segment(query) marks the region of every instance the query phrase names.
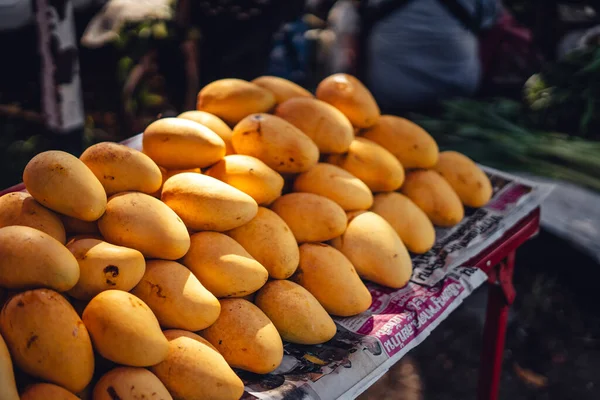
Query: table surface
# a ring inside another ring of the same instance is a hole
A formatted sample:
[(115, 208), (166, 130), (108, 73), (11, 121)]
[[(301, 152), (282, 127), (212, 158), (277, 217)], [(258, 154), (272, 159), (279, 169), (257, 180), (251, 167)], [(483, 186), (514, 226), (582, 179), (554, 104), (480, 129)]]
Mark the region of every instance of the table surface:
[[(402, 289), (394, 290), (367, 283), (374, 300), (369, 311), (356, 317), (335, 318), (338, 328), (336, 336), (326, 344), (314, 346), (285, 345), (286, 354), (280, 368), (267, 378), (239, 371), (247, 389), (243, 399), (273, 399), (286, 397), (295, 391), (299, 398), (327, 399), (334, 398), (354, 398), (371, 385), (408, 351), (422, 342), (473, 290), (484, 282), (495, 266), (538, 231), (540, 220), (540, 205), (548, 191), (528, 184), (513, 176), (486, 169), (495, 188), (494, 198), (485, 209), (471, 210), (466, 214), (465, 221), (455, 229), (440, 231), (436, 245), (428, 254), (414, 257), (413, 264), (422, 276), (413, 275), (411, 282)], [(141, 148), (141, 134), (122, 143), (134, 148)], [(0, 192), (0, 194), (26, 189), (22, 183)]]

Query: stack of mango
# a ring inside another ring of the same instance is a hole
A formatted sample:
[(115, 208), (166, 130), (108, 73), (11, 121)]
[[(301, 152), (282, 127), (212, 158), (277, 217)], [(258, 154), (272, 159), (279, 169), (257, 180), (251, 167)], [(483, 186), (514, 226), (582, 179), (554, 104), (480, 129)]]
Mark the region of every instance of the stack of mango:
[(291, 82), (276, 77), (261, 77), (252, 82), (226, 78), (207, 85), (198, 95), (197, 110), (155, 121), (143, 132), (143, 153), (117, 143), (99, 143), (89, 148), (78, 158), (60, 151), (47, 151), (32, 158), (22, 175), (28, 192), (11, 193), (0, 198), (0, 390), (1, 400), (28, 399), (157, 399), (237, 399), (245, 388), (233, 368), (260, 374), (274, 372), (283, 359), (283, 341), (313, 345), (331, 340), (337, 329), (331, 316), (348, 317), (368, 310), (372, 298), (362, 279), (393, 288), (406, 286), (412, 272), (410, 253), (425, 253), (435, 242), (434, 225), (448, 228), (462, 221), (465, 207), (482, 207), (493, 194), (488, 177), (469, 159), (455, 152), (439, 152), (436, 142), (419, 126), (396, 116), (382, 115), (370, 92), (354, 77), (338, 73), (321, 81), (315, 96)]

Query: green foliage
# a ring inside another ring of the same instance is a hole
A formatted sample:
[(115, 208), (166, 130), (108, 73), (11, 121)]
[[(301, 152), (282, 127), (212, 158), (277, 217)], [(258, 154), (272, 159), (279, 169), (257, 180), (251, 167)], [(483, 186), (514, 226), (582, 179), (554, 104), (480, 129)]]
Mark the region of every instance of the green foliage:
[(412, 119), (433, 135), (442, 149), (452, 149), (463, 153), (480, 163), (508, 171), (525, 171), (541, 176), (566, 180), (600, 192), (600, 142), (560, 133), (530, 129), (525, 123), (527, 119), (526, 108), (517, 102), (504, 99), (498, 99), (487, 102), (463, 99), (445, 102), (443, 115), (438, 118), (416, 115)]
[(526, 82), (524, 90), (525, 99), (530, 109), (528, 113), (529, 123), (539, 129), (564, 131), (570, 134), (598, 140), (600, 136), (600, 115), (597, 104), (600, 100), (600, 47), (592, 47), (574, 51), (558, 62), (547, 64), (540, 73), (533, 76)]

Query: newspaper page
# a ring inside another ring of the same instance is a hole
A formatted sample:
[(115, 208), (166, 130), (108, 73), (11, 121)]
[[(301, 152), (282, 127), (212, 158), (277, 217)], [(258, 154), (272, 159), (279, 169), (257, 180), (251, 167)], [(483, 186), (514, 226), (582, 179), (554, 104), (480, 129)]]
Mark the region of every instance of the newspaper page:
[[(283, 362), (277, 370), (267, 375), (258, 375), (242, 371), (236, 371), (244, 381), (246, 389), (243, 399), (327, 400), (332, 399), (353, 399), (369, 387), (406, 353), (419, 344), (469, 295), (488, 278), (482, 270), (463, 265), (495, 242), (520, 221), (539, 206), (551, 190), (550, 186), (537, 184), (491, 169), (482, 167), (492, 182), (494, 194), (488, 205), (480, 209), (467, 209), (464, 220), (457, 226), (449, 229), (438, 229), (436, 243), (429, 253), (413, 256), (413, 276), (408, 285), (400, 289), (391, 289), (367, 282), (373, 301), (369, 310), (357, 316), (346, 318), (335, 318), (338, 329), (337, 334), (327, 343), (311, 346), (286, 343)], [(140, 134), (124, 143), (129, 146), (141, 149)]]

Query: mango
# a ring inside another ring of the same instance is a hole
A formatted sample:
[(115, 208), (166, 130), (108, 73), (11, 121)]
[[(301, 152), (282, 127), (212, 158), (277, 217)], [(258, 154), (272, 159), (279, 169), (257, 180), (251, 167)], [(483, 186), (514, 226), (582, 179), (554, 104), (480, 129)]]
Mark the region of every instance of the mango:
[(273, 93), (253, 83), (239, 79), (221, 79), (210, 83), (203, 88), (199, 93), (197, 99), (197, 110), (204, 111), (218, 116), (230, 125), (234, 125), (247, 116), (254, 113), (262, 113), (267, 112), (275, 106), (275, 97)]
[(244, 392), (244, 384), (229, 366), (223, 357), (208, 341), (194, 333), (181, 330), (166, 330), (165, 335), (169, 341), (170, 350), (167, 358), (162, 362), (152, 367), (152, 371), (165, 385), (176, 399), (198, 399), (235, 400), (240, 399)]
[(137, 296), (149, 306), (163, 328), (176, 328), (194, 331), (203, 329), (211, 325), (217, 318), (220, 312), (220, 304), (214, 295), (209, 292), (192, 273), (189, 269), (174, 261), (158, 260), (149, 260), (147, 265), (145, 274), (137, 286), (130, 293)]
[(116, 290), (108, 290), (100, 293), (91, 300), (84, 310), (82, 319), (90, 334), (95, 349), (102, 357), (119, 364), (137, 367), (144, 367), (157, 364), (167, 357), (169, 347), (168, 342), (162, 332), (158, 321), (149, 307), (139, 298), (127, 292)]
[(157, 164), (167, 169), (203, 168), (213, 164), (225, 156), (225, 142), (214, 132), (205, 126), (190, 120), (181, 118), (164, 118), (151, 123), (145, 130), (143, 134), (143, 151)]
[(91, 380), (94, 370), (94, 355), (91, 341), (86, 327), (73, 308), (66, 299), (57, 292), (47, 289), (36, 289), (17, 294), (8, 300), (0, 314), (0, 331), (6, 343), (15, 364), (26, 373), (48, 382), (57, 384), (74, 393), (83, 390)]
[(244, 299), (222, 299), (221, 304), (221, 313), (215, 324), (201, 332), (202, 336), (215, 347), (231, 367), (238, 368), (259, 374), (266, 374), (275, 370), (280, 364), (283, 358), (283, 344), (276, 328), (266, 315), (255, 305)]
[(129, 291), (136, 286), (144, 274), (146, 263), (142, 253), (134, 249), (114, 245), (98, 239), (90, 238), (84, 238), (71, 241), (67, 246), (68, 250), (74, 255), (79, 265), (80, 277), (76, 285), (68, 291), (69, 296), (82, 300), (90, 300), (99, 293), (105, 290), (113, 289)]
[(340, 111), (331, 105), (323, 101), (312, 98), (301, 97), (297, 97), (285, 101), (276, 108), (275, 115), (284, 119), (299, 129), (314, 141), (321, 153), (342, 153), (347, 152), (354, 137), (354, 131), (352, 125), (346, 116)]
[(150, 194), (159, 189), (162, 182), (161, 172), (153, 160), (144, 153), (121, 144), (109, 142), (103, 142), (92, 145), (81, 154), (80, 159), (94, 174), (103, 186), (108, 196), (117, 193), (127, 191), (137, 191)]
[(0, 228), (7, 226), (17, 225), (26, 226), (39, 230), (51, 236), (58, 241), (64, 244), (66, 240), (66, 235), (64, 226), (58, 215), (39, 204), (30, 194), (22, 192), (11, 192), (0, 197)]
[(371, 210), (382, 217), (392, 226), (407, 248), (411, 253), (421, 254), (430, 250), (435, 241), (435, 230), (432, 223), (424, 212), (411, 200), (403, 194), (395, 192), (389, 193), (381, 193), (375, 196), (373, 206)]
[(203, 230), (224, 231), (232, 229), (242, 225), (249, 221), (256, 215), (258, 206), (255, 200), (245, 193), (231, 186), (212, 177), (193, 173), (181, 173), (170, 178), (164, 183), (161, 197), (162, 201), (174, 211), (183, 221), (188, 228), (193, 231)]
[(257, 214), (251, 221), (242, 226), (229, 231), (226, 233), (238, 243), (257, 261), (268, 271), (269, 276), (273, 279), (285, 279), (291, 276), (295, 271), (298, 265), (299, 259), (299, 253), (296, 239), (285, 221), (274, 212), (264, 207), (259, 207)]
[(439, 153), (438, 146), (434, 139), (421, 127), (407, 119), (390, 115), (383, 115), (375, 125), (362, 132), (362, 136), (382, 146), (395, 156), (406, 169), (425, 168), (432, 168), (437, 162)]
[(188, 267), (206, 288), (216, 297), (243, 297), (256, 291), (265, 284), (268, 278), (268, 271), (258, 262), (238, 243), (230, 237), (220, 233), (207, 231), (195, 233), (191, 237), (191, 248), (183, 259), (183, 264)]
[(365, 311), (370, 307), (372, 300), (370, 293), (360, 278), (351, 262), (339, 251), (332, 247), (322, 243), (305, 243), (300, 246), (300, 263), (296, 272), (290, 279), (302, 286), (312, 294), (329, 314), (344, 317), (355, 315)]
[(144, 368), (124, 367), (118, 367), (111, 370), (102, 376), (96, 384), (93, 391), (93, 400), (137, 400), (141, 399), (156, 400), (173, 400), (171, 395), (163, 383), (151, 372)]
[(214, 132), (224, 141), (226, 150), (226, 155), (233, 154), (235, 153), (231, 144), (231, 138), (233, 134), (232, 129), (221, 119), (215, 115), (207, 112), (196, 110), (183, 112), (176, 117), (179, 118), (188, 119), (201, 124), (212, 130)]
[(95, 221), (104, 213), (107, 200), (105, 191), (102, 185), (91, 170), (80, 160), (71, 154), (60, 151), (45, 151), (32, 158), (24, 169), (23, 180), (27, 190), (31, 196), (44, 206), (56, 212), (87, 221)]
[(413, 201), (428, 217), (434, 225), (442, 227), (451, 227), (457, 225), (464, 217), (464, 209), (459, 197), (447, 181), (438, 173), (432, 170), (415, 170), (407, 174), (406, 181), (402, 189), (402, 193)]
[(323, 343), (334, 337), (337, 328), (334, 322), (314, 296), (302, 286), (287, 280), (275, 280), (269, 282), (256, 294), (255, 303), (267, 316), (273, 323), (284, 340), (293, 343), (311, 345)]
[(220, 180), (249, 195), (260, 205), (268, 205), (281, 195), (284, 183), (282, 176), (258, 159), (247, 155), (234, 155), (227, 156), (206, 171), (206, 175)]
[(389, 223), (380, 216), (372, 212), (361, 212), (351, 216), (346, 230), (343, 235), (331, 241), (331, 245), (340, 251), (348, 258), (362, 278), (390, 288), (401, 288), (407, 284), (412, 274), (412, 261), (406, 248), (400, 238)]
[(201, 174), (202, 172), (200, 168), (190, 168), (186, 169), (168, 170), (164, 170), (163, 177), (163, 183), (168, 179), (173, 176), (182, 173), (191, 172)]
[(68, 216), (62, 214), (60, 217), (64, 226), (66, 233), (70, 235), (81, 234), (99, 234), (98, 225), (96, 221), (85, 221)]
[(65, 389), (59, 386), (53, 384), (45, 383), (37, 383), (27, 387), (24, 391), (21, 396), (21, 400), (50, 400), (48, 399), (57, 400), (80, 400), (77, 396)]
[(335, 202), (323, 196), (310, 193), (306, 193), (298, 192), (285, 195), (279, 198), (272, 204), (271, 209), (276, 213), (284, 220), (291, 230), (298, 243), (309, 242), (318, 242), (330, 240), (342, 234), (346, 228), (347, 219), (344, 210)]
[(252, 114), (242, 120), (234, 127), (232, 140), (232, 144), (236, 153), (248, 155), (257, 158), (276, 171), (282, 173), (298, 173), (306, 171), (318, 162), (319, 152), (317, 145), (305, 134), (293, 125), (279, 117), (267, 114)]
[(280, 77), (272, 76), (260, 76), (251, 81), (253, 83), (273, 93), (275, 97), (276, 104), (280, 104), (292, 98), (311, 98), (314, 96), (310, 92), (292, 81)]
[(358, 128), (367, 128), (374, 125), (378, 120), (380, 116), (380, 110), (375, 100), (369, 90), (355, 77), (344, 73), (337, 73), (322, 80), (319, 84), (316, 90), (316, 97), (320, 100), (324, 101), (332, 105), (344, 113), (353, 125)]
[(345, 211), (364, 210), (370, 208), (373, 202), (373, 194), (367, 185), (349, 172), (337, 166), (326, 163), (319, 163), (307, 171), (297, 176), (294, 182), (293, 190), (297, 192), (304, 192), (316, 194), (326, 197), (340, 205)]
[(0, 400), (19, 400), (19, 396), (16, 383), (11, 356), (4, 340), (0, 334), (0, 388), (3, 388), (0, 392)]
[(202, 170), (199, 168), (177, 169), (166, 170), (162, 167), (158, 167), (161, 171), (162, 177), (162, 183), (160, 188), (156, 191), (151, 194), (154, 197), (160, 199), (164, 182), (168, 179), (173, 176), (181, 173), (190, 172), (202, 174)]
[(146, 258), (159, 258), (173, 260), (181, 258), (189, 248), (189, 236), (186, 226), (178, 215), (164, 203), (153, 197), (139, 192), (125, 192), (113, 196), (109, 199), (106, 212), (98, 222), (98, 226), (104, 238), (110, 243), (135, 249), (141, 252)]
[(8, 226), (0, 229), (0, 286), (12, 289), (22, 289), (42, 287), (48, 287), (60, 291), (66, 291), (74, 287), (80, 276), (80, 271), (75, 258), (60, 242), (44, 232), (25, 226)]
[(405, 177), (404, 169), (400, 162), (388, 151), (376, 143), (362, 137), (358, 137), (352, 143), (348, 152), (344, 154), (332, 154), (327, 158), (327, 162), (338, 166), (346, 170), (364, 182), (372, 192), (383, 192), (394, 191), (401, 187), (404, 181)]
[(468, 207), (479, 208), (485, 206), (490, 200), (493, 194), (493, 189), (490, 181), (486, 174), (468, 157), (460, 153), (453, 151), (445, 151), (440, 153), (438, 161), (433, 169), (439, 173), (450, 185), (457, 194), (463, 204)]

